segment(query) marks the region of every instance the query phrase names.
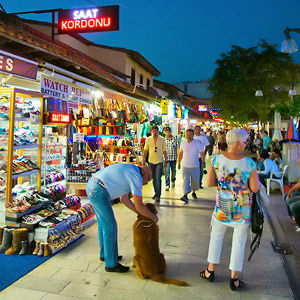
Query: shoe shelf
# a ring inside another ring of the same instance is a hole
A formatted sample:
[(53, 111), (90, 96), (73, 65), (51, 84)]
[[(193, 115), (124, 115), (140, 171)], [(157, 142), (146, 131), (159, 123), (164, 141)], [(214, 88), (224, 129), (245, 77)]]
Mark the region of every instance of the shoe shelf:
[[(0, 95), (4, 101), (2, 100), (7, 108), (7, 120), (2, 120), (1, 123), (2, 132), (1, 137), (5, 138), (6, 142), (2, 142), (1, 147), (5, 148), (7, 155), (5, 160), (6, 174), (6, 203), (10, 203), (13, 201), (12, 190), (15, 184), (21, 185), (27, 182), (35, 181), (37, 186), (37, 191), (40, 192), (41, 188), (41, 173), (42, 141), (42, 130), (43, 100), (44, 95), (40, 93), (16, 88), (10, 88), (2, 87), (0, 90)], [(23, 168), (25, 172), (17, 174), (14, 174), (14, 167), (13, 162), (16, 157), (23, 157), (29, 156), (34, 159), (33, 163), (37, 166), (37, 169), (32, 169), (28, 172)], [(8, 218), (6, 224), (11, 223), (17, 219), (35, 210), (40, 209), (40, 206), (34, 206), (23, 212), (17, 213), (6, 212), (4, 216)], [(24, 132), (24, 140), (23, 142), (21, 132)], [(28, 176), (37, 175), (37, 179)], [(28, 130), (28, 135), (26, 136), (26, 130)], [(20, 137), (20, 142), (18, 142), (18, 137)]]
[(51, 228), (36, 228), (34, 237), (35, 241), (41, 241), (46, 242), (48, 241), (48, 237), (50, 234), (54, 234), (54, 231), (61, 232), (67, 228), (68, 227), (68, 223), (74, 221), (78, 219), (78, 214), (74, 215), (65, 220), (64, 220), (56, 225), (55, 227)]
[(19, 117), (15, 117), (15, 122), (28, 122), (32, 123), (37, 122), (35, 123), (40, 123), (40, 119), (29, 118)]
[(21, 177), (29, 176), (39, 173), (39, 170), (34, 170), (30, 171), (18, 174), (12, 175), (12, 178), (15, 179)]
[(61, 158), (55, 158), (46, 160), (46, 162), (50, 162), (57, 161), (65, 160), (65, 158), (63, 157), (59, 157)]
[(50, 204), (53, 202), (50, 200), (46, 200), (45, 202), (44, 200), (42, 204), (30, 207), (29, 209), (23, 212), (6, 212), (6, 216), (7, 220), (9, 220), (13, 221), (18, 222), (20, 218), (28, 214), (32, 213), (41, 209), (45, 206)]
[(28, 144), (26, 145), (14, 145), (13, 148), (15, 150), (23, 150), (37, 148), (41, 147), (38, 145), (40, 144)]
[(92, 215), (86, 218), (84, 222), (80, 223), (85, 227), (83, 228), (87, 228), (89, 227), (96, 221), (95, 214)]
[(85, 235), (82, 233), (78, 235), (68, 242), (65, 247), (60, 248), (58, 249), (54, 249), (53, 254), (55, 254), (62, 250), (72, 243), (76, 241)]

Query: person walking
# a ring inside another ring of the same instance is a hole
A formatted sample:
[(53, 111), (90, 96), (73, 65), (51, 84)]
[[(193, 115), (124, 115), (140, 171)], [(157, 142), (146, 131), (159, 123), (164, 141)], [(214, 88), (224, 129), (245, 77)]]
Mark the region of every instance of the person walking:
[[(122, 259), (122, 256), (118, 256), (117, 225), (110, 201), (120, 197), (120, 201), (128, 208), (137, 214), (140, 214), (156, 222), (157, 224), (158, 218), (143, 204), (142, 197), (142, 186), (148, 183), (152, 178), (152, 173), (149, 166), (144, 166), (140, 167), (130, 164), (114, 164), (95, 173), (88, 182), (86, 188), (87, 195), (92, 204), (96, 217), (98, 225), (98, 230), (100, 249), (100, 260), (105, 262), (105, 270), (108, 272), (118, 272), (123, 273), (128, 271), (129, 267), (121, 265), (118, 261)], [(128, 197), (129, 192), (133, 197), (133, 203)]]
[(209, 136), (207, 138), (209, 142), (208, 151), (209, 156), (211, 156), (213, 152), (213, 148), (215, 143), (215, 139), (213, 135), (213, 133), (214, 132), (210, 131)]
[(201, 128), (200, 126), (196, 126), (195, 129), (194, 139), (199, 141), (203, 146), (204, 150), (204, 157), (203, 161), (200, 155), (199, 156), (200, 175), (199, 184), (201, 189), (203, 189), (202, 183), (203, 173), (203, 168), (205, 168), (205, 159), (206, 153), (210, 144), (207, 138), (204, 134), (201, 133)]
[(149, 153), (148, 162), (149, 160), (149, 165), (152, 171), (153, 185), (155, 193), (152, 199), (159, 203), (161, 194), (161, 179), (163, 172), (163, 160), (165, 160), (165, 168), (167, 164), (167, 158), (166, 143), (165, 139), (158, 134), (158, 126), (154, 125), (152, 127), (152, 135), (146, 139), (142, 161), (142, 165), (145, 165), (145, 161), (148, 153)]
[(176, 174), (176, 165), (178, 156), (179, 148), (179, 143), (177, 137), (173, 136), (172, 137), (171, 129), (170, 127), (166, 127), (164, 131), (165, 131), (166, 136), (165, 141), (166, 139), (167, 159), (167, 165), (165, 171), (165, 185), (166, 183), (165, 190), (169, 192), (170, 186), (170, 172), (171, 174), (171, 186), (175, 188)]
[(263, 149), (267, 151), (270, 151), (271, 149), (271, 140), (269, 136), (267, 131), (264, 131), (263, 144)]
[(227, 153), (220, 154), (216, 154), (213, 158), (209, 167), (207, 178), (207, 187), (217, 186), (217, 196), (215, 209), (212, 216), (211, 225), (211, 231), (208, 254), (208, 268), (200, 273), (201, 277), (211, 282), (214, 280), (214, 269), (216, 264), (219, 264), (222, 247), (223, 238), (228, 227), (233, 227), (233, 232), (232, 245), (229, 269), (231, 270), (231, 277), (229, 285), (232, 291), (244, 287), (244, 282), (239, 279), (238, 275), (242, 270), (249, 225), (251, 221), (251, 209), (252, 205), (251, 192), (257, 192), (259, 189), (259, 183), (256, 166), (255, 162), (250, 158), (244, 157), (243, 153), (247, 143), (248, 133), (243, 129), (234, 128), (228, 132), (226, 138), (229, 148)]
[[(180, 199), (186, 203), (188, 203), (189, 200), (187, 195), (192, 191), (193, 191), (192, 195), (194, 199), (197, 199), (196, 190), (200, 189), (199, 188), (200, 178), (199, 180), (200, 174), (199, 153), (203, 162), (204, 162), (204, 148), (202, 144), (198, 141), (194, 139), (194, 131), (191, 129), (187, 129), (186, 134), (186, 140), (181, 141), (180, 150), (178, 161), (178, 169), (182, 168), (181, 167), (181, 160), (182, 162), (182, 167), (183, 185), (184, 195)], [(204, 167), (204, 163), (202, 163)]]

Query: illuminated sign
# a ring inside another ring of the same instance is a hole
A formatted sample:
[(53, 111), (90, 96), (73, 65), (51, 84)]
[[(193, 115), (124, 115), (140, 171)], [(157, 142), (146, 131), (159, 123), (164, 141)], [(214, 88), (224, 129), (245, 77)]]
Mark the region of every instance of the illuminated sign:
[(54, 123), (70, 123), (71, 121), (71, 116), (70, 114), (54, 113), (50, 113), (49, 116), (49, 122)]
[(211, 108), (209, 112), (212, 117), (214, 117), (220, 115), (220, 109), (218, 108), (212, 108), (212, 110)]
[(214, 118), (214, 121), (222, 123), (225, 121), (221, 118)]
[(113, 31), (119, 31), (119, 8), (118, 4), (113, 6), (105, 6), (93, 8), (87, 8), (73, 9), (63, 10), (59, 11), (58, 16), (58, 34), (73, 33), (86, 33), (90, 32)]
[(206, 105), (198, 105), (198, 112), (207, 112), (208, 110), (208, 106)]

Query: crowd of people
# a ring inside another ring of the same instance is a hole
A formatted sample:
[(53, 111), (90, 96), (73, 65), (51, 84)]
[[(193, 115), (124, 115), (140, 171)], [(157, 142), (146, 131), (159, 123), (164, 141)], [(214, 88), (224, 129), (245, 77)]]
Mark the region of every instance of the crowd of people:
[[(244, 287), (244, 282), (239, 279), (239, 274), (242, 270), (248, 229), (251, 222), (252, 194), (257, 192), (261, 185), (266, 185), (266, 179), (279, 174), (282, 164), (280, 149), (272, 147), (270, 137), (265, 130), (256, 135), (252, 129), (248, 132), (244, 129), (235, 128), (227, 132), (223, 131), (216, 132), (210, 131), (205, 134), (199, 125), (177, 136), (173, 135), (170, 127), (164, 127), (164, 136), (159, 134), (159, 128), (154, 124), (150, 136), (146, 139), (141, 167), (125, 164), (118, 164), (112, 165), (96, 173), (87, 184), (87, 194), (91, 201), (97, 216), (100, 246), (100, 259), (105, 261), (105, 270), (109, 272), (127, 272), (129, 268), (118, 263), (123, 257), (118, 255), (117, 238), (117, 225), (109, 200), (113, 198), (120, 197), (121, 202), (131, 210), (146, 217), (157, 224), (159, 218), (148, 210), (142, 200), (142, 186), (146, 184), (152, 179), (154, 194), (153, 199), (159, 204), (162, 190), (162, 176), (165, 171), (165, 192), (176, 186), (176, 169), (182, 169), (183, 185), (183, 195), (180, 199), (188, 204), (190, 192), (194, 199), (197, 199), (196, 191), (202, 188), (203, 175), (206, 171), (205, 156), (211, 156), (208, 168), (206, 182), (208, 187), (217, 187), (216, 202), (211, 221), (211, 231), (206, 269), (199, 274), (202, 278), (212, 282), (214, 278), (215, 265), (219, 264), (220, 260), (223, 238), (228, 227), (233, 228), (232, 247), (229, 267), (231, 274), (229, 285), (232, 291)], [(300, 181), (285, 195), (289, 214), (300, 228)], [(253, 154), (257, 155), (252, 158), (245, 156), (244, 152), (246, 148)]]

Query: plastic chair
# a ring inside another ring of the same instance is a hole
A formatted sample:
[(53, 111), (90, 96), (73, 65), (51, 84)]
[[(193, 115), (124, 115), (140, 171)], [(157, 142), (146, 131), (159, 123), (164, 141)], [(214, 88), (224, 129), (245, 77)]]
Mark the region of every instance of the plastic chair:
[[(267, 195), (270, 195), (270, 191), (271, 181), (273, 181), (279, 183), (283, 197), (284, 195), (284, 186), (283, 181), (287, 171), (288, 165), (284, 166), (283, 171), (279, 172), (271, 172), (270, 174), (270, 178), (267, 178), (266, 182), (267, 184)], [(274, 175), (280, 178), (273, 178), (273, 174)]]

